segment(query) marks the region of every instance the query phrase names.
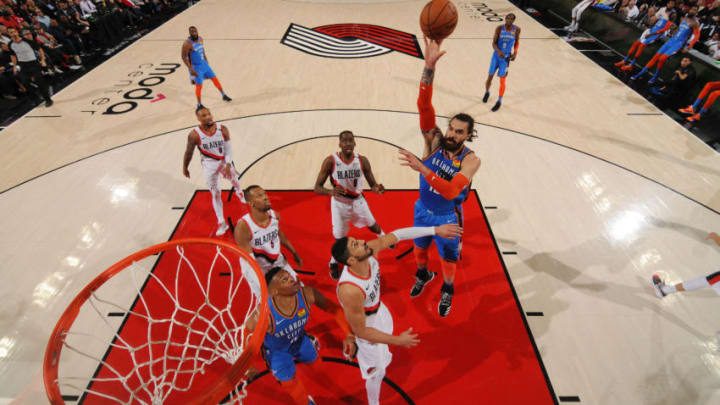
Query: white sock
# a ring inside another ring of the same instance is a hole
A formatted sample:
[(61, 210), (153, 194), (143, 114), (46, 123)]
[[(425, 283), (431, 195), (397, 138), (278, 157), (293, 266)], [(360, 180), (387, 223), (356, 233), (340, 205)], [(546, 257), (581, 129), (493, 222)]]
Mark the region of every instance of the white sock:
[(684, 281), (682, 284), (684, 289), (688, 291), (696, 290), (709, 287), (710, 285), (708, 281), (706, 276), (702, 276), (690, 280)]
[(676, 285), (662, 285), (661, 288), (662, 292), (666, 295), (678, 292), (675, 286)]
[(377, 370), (367, 379), (365, 383), (367, 392), (368, 400), (368, 405), (379, 405), (379, 399), (381, 387), (382, 382), (385, 375), (385, 370), (383, 369), (381, 370)]
[(219, 189), (211, 189), (211, 197), (212, 205), (218, 220), (218, 224), (226, 223), (223, 216), (223, 212), (222, 195)]

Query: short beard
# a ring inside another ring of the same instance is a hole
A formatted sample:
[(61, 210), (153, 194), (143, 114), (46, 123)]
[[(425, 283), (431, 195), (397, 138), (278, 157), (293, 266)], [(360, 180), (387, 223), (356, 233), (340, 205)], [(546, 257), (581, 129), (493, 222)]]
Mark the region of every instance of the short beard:
[(190, 38), (194, 41), (195, 41), (200, 37), (197, 35), (191, 35)]
[(442, 146), (444, 150), (451, 152), (455, 152), (461, 148), (463, 146), (464, 142), (457, 143), (452, 146), (448, 144), (448, 139), (443, 137), (442, 142)]

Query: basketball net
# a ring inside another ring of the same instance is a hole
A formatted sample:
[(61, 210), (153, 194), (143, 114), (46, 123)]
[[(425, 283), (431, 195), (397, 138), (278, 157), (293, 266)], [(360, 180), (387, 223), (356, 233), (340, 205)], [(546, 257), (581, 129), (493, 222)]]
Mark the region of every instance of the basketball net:
[[(45, 360), (45, 385), (51, 404), (65, 404), (61, 390), (79, 395), (82, 402), (156, 405), (175, 403), (217, 404), (225, 397), (225, 403), (241, 404), (246, 395), (244, 374), (251, 356), (259, 350), (264, 333), (251, 334), (245, 326), (254, 313), (258, 314), (257, 331), (264, 331), (267, 327), (267, 291), (261, 271), (251, 257), (234, 245), (213, 239), (187, 239), (154, 246), (124, 259), (93, 280), (75, 299), (62, 316), (49, 342)], [(97, 290), (120, 271), (130, 280), (121, 284), (137, 294), (134, 303), (105, 298), (106, 292)], [(94, 375), (77, 375), (77, 363), (97, 364)], [(161, 253), (149, 274), (141, 265), (142, 260), (157, 253)], [(108, 317), (109, 309), (126, 317), (120, 327)], [(59, 362), (62, 349), (69, 360), (68, 364)], [(81, 312), (81, 325), (73, 325)]]

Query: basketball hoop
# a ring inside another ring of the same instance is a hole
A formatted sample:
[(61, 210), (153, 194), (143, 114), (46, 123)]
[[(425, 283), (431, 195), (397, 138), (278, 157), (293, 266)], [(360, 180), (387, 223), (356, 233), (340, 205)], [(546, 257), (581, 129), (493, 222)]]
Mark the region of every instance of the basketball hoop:
[(53, 405), (64, 404), (68, 396), (85, 404), (217, 404), (231, 393), (230, 402), (240, 404), (245, 396), (244, 374), (253, 355), (258, 352), (265, 333), (250, 333), (245, 326), (253, 313), (259, 313), (256, 330), (266, 331), (268, 319), (268, 293), (262, 272), (250, 255), (231, 243), (216, 239), (193, 238), (162, 243), (135, 253), (120, 261), (95, 278), (74, 299), (62, 315), (49, 339), (44, 360), (44, 382), (48, 398)]

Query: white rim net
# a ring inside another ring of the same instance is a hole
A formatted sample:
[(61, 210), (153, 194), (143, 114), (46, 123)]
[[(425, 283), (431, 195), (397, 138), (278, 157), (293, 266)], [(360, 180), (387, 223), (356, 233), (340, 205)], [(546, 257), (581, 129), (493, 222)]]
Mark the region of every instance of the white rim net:
[[(84, 320), (80, 326), (77, 321), (64, 337), (63, 356), (82, 360), (98, 365), (92, 378), (73, 375), (76, 367), (60, 365), (57, 383), (63, 392), (70, 391), (80, 394), (80, 402), (160, 405), (183, 403), (195, 397), (212, 384), (213, 375), (217, 377), (241, 356), (249, 335), (244, 325), (261, 302), (259, 282), (250, 264), (234, 252), (214, 245), (176, 245), (174, 249), (163, 252), (149, 273), (136, 261), (111, 280), (124, 276), (132, 281), (123, 285), (137, 295), (134, 303), (119, 304), (116, 299), (104, 298), (102, 289), (92, 293), (81, 309)], [(243, 404), (246, 382), (244, 378), (225, 403)], [(124, 314), (125, 318), (120, 326), (107, 315)], [(92, 313), (96, 321), (86, 322)]]

